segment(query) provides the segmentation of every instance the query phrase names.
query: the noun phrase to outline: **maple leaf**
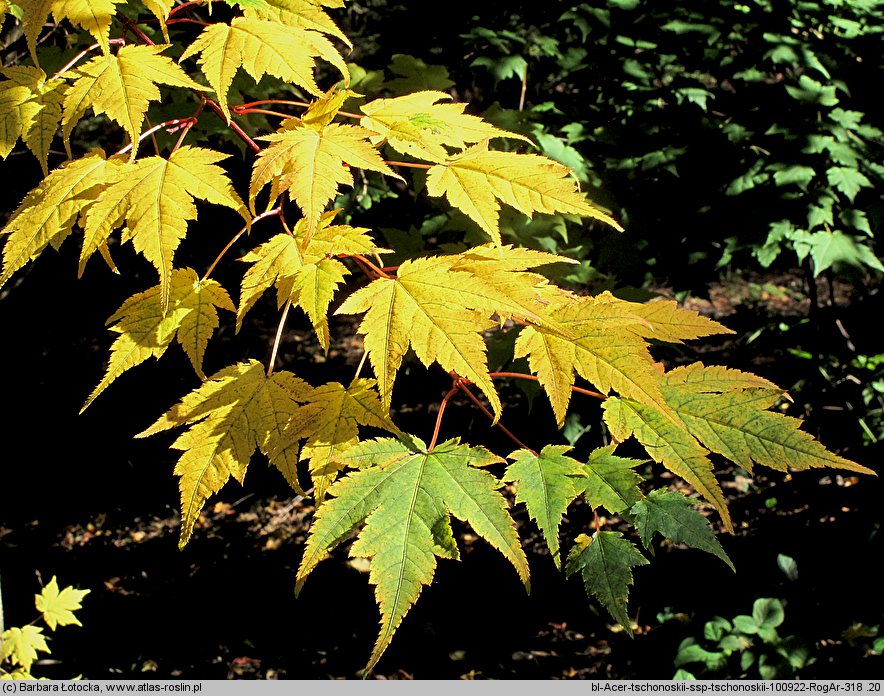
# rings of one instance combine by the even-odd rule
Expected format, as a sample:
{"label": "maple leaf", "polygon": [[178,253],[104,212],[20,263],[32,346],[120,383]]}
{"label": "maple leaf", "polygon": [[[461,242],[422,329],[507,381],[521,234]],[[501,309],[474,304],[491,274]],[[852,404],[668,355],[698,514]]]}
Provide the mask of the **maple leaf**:
{"label": "maple leaf", "polygon": [[131,160],[135,158],[142,124],[150,102],[160,100],[159,84],[205,91],[204,87],[195,82],[169,58],[159,54],[169,46],[159,45],[151,46],[138,45],[121,47],[117,54],[97,57],[75,71],[79,76],[65,95],[62,123],[65,146],[69,149],[70,135],[79,120],[90,107],[96,115],[105,114],[127,131],[132,144]]}
{"label": "maple leaf", "polygon": [[172,270],[169,310],[164,313],[159,299],[162,291],[161,284],[129,298],[108,320],[108,324],[117,322],[110,330],[119,334],[111,347],[111,355],[106,373],[81,409],[81,413],[123,372],[142,363],[150,357],[160,358],[176,336],[190,359],[197,374],[203,379],[202,360],[209,338],[218,326],[217,308],[236,311],[227,293],[220,284],[210,279],[200,280],[196,272],[187,268]]}
{"label": "maple leaf", "polygon": [[58,625],[82,625],[73,612],[81,608],[81,602],[85,595],[89,594],[90,590],[79,590],[69,587],[59,590],[56,577],[54,575],[50,582],[44,587],[39,595],[35,595],[35,602],[37,610],[42,613],[43,617],[50,629],[54,631]]}
{"label": "maple leaf", "polygon": [[237,210],[248,224],[250,218],[244,204],[234,190],[223,169],[215,164],[228,156],[210,150],[185,146],[173,152],[167,159],[156,155],[130,163],[116,169],[116,181],[102,191],[86,216],[85,237],[79,269],[81,275],[89,258],[117,227],[127,225],[124,241],[131,240],[137,251],[156,267],[160,278],[160,302],[163,313],[168,309],[171,293],[172,258],[177,247],[186,234],[187,221],[196,219],[195,198]]}
{"label": "maple leaf", "polygon": [[182,523],[179,547],[183,548],[189,540],[203,504],[232,477],[242,483],[252,455],[258,448],[282,474],[297,492],[302,493],[297,477],[297,448],[283,447],[283,431],[290,420],[294,417],[310,388],[304,381],[287,372],[277,372],[268,378],[260,362],[253,360],[224,368],[184,398],[151,426],[135,437],[146,437],[179,425],[188,425],[189,429],[176,439],[171,448],[183,451],[174,470],[178,477],[182,504]]}
{"label": "maple leaf", "polygon": [[248,17],[237,17],[228,25],[219,23],[208,26],[184,52],[178,62],[200,53],[199,64],[209,83],[217,94],[220,107],[229,121],[231,117],[227,100],[227,93],[237,71],[242,68],[257,82],[267,73],[286,82],[297,85],[318,96],[321,92],[314,79],[315,58],[320,57],[334,65],[348,81],[349,75],[345,62],[331,43],[320,33],[273,21]]}
{"label": "maple leaf", "polygon": [[23,9],[22,24],[32,58],[38,64],[36,49],[37,38],[51,12],[58,23],[65,19],[87,31],[94,36],[106,55],[109,51],[109,33],[112,21],[116,11],[116,6],[124,2],[124,0],[20,0],[16,3]]}
{"label": "maple leaf", "polygon": [[315,230],[325,206],[337,195],[340,185],[353,186],[353,177],[349,167],[353,166],[398,177],[384,162],[377,151],[368,140],[371,132],[359,126],[335,124],[322,125],[304,124],[297,119],[287,119],[279,131],[261,138],[272,143],[258,157],[255,163],[250,186],[250,204],[253,210],[257,193],[269,183],[274,183],[273,192],[278,195],[281,190],[288,190],[294,200],[301,209],[307,222],[307,242]]}
{"label": "maple leaf", "polygon": [[[594,297],[596,302],[611,304],[608,315],[612,321],[627,319],[622,325],[641,337],[678,344],[684,341],[720,334],[734,334],[734,331],[694,311],[679,307],[676,301],[657,299],[644,303],[628,302],[615,297],[610,292],[606,291]],[[643,321],[637,322],[629,322],[628,317],[637,317]],[[623,316],[619,315],[617,310],[622,310]]]}
{"label": "maple leaf", "polygon": [[340,479],[328,491],[330,498],[317,510],[298,573],[296,591],[300,591],[309,572],[357,526],[365,522],[350,550],[350,556],[370,559],[369,582],[375,586],[375,595],[381,611],[381,630],[366,670],[373,668],[391,640],[394,633],[425,585],[432,581],[436,565],[436,557],[457,558],[457,550],[450,527],[450,515],[468,523],[476,533],[500,551],[515,568],[523,582],[528,586],[529,570],[504,498],[498,491],[500,483],[494,476],[478,468],[502,461],[483,448],[461,445],[458,439],[449,440],[429,451],[417,440],[410,446],[395,440],[383,439],[362,443],[348,452],[347,456],[365,467]]}
{"label": "maple leaf", "polygon": [[583,477],[583,469],[578,461],[564,454],[572,448],[568,446],[548,445],[538,454],[523,449],[509,454],[508,459],[516,460],[506,470],[503,481],[518,483],[516,502],[525,504],[532,519],[537,523],[543,534],[557,568],[561,567],[559,540],[559,528],[562,517],[570,504],[580,493],[579,477]]}
{"label": "maple leaf", "polygon": [[592,538],[584,534],[577,537],[568,557],[566,572],[568,577],[578,572],[581,574],[587,594],[596,597],[612,616],[632,636],[633,632],[627,611],[627,604],[629,587],[633,582],[632,568],[648,564],[647,560],[633,543],[623,538],[621,532],[598,532]]}
{"label": "maple leaf", "polygon": [[166,23],[169,13],[175,4],[175,0],[142,0],[142,5],[155,16],[160,23],[160,27],[166,42],[171,44]]}
{"label": "maple leaf", "polygon": [[429,195],[436,197],[445,196],[450,204],[462,211],[490,235],[495,244],[501,245],[499,222],[500,201],[531,217],[534,212],[547,213],[572,213],[596,218],[622,231],[621,226],[609,216],[591,205],[579,191],[568,168],[554,161],[539,155],[492,151],[487,150],[487,142],[483,141],[431,168],[428,173],[426,184]]}
{"label": "maple leaf", "polygon": [[12,663],[21,665],[26,672],[30,671],[31,666],[38,656],[36,651],[50,652],[41,627],[27,625],[20,628],[9,628],[0,635],[0,662],[9,658]]}
{"label": "maple leaf", "polygon": [[613,453],[617,445],[610,445],[592,450],[587,463],[582,467],[585,477],[581,483],[588,501],[593,508],[603,507],[613,514],[618,514],[631,508],[634,504],[643,499],[643,495],[637,485],[644,479],[633,469],[643,461],[616,456]]}
{"label": "maple leaf", "polygon": [[290,27],[311,30],[330,35],[339,39],[352,49],[352,44],[349,39],[322,8],[323,3],[316,2],[312,0],[261,0],[253,4],[241,3],[246,17],[274,20]]}
{"label": "maple leaf", "polygon": [[402,434],[382,408],[374,379],[356,379],[346,389],[342,384],[335,382],[328,383],[314,389],[305,396],[307,403],[301,411],[305,414],[288,426],[286,437],[297,441],[307,436],[307,441],[300,453],[301,461],[309,461],[309,469],[314,489],[314,497],[319,504],[323,501],[328,488],[345,465],[341,455],[359,444],[358,426],[370,426],[398,434]]}
{"label": "maple leaf", "polygon": [[692,435],[710,450],[722,455],[751,473],[754,464],[760,464],[781,471],[828,467],[873,474],[872,470],[830,452],[809,434],[800,430],[801,420],[768,410],[782,397],[782,389],[766,387],[763,380],[754,375],[716,367],[708,368],[696,364],[674,370],[664,375],[661,385],[665,397]]}
{"label": "maple leaf", "polygon": [[305,245],[307,225],[303,218],[297,222],[291,234],[283,233],[277,235],[247,254],[241,259],[253,265],[244,273],[237,316],[237,333],[245,315],[263,293],[271,287],[276,287],[279,309],[289,300],[304,309],[313,324],[323,349],[328,350],[330,340],[327,317],[327,311],[336,290],[350,272],[340,261],[330,258],[334,255],[372,253],[377,250],[366,229],[331,224],[338,211],[329,211],[321,216],[315,235]]}
{"label": "maple leaf", "polygon": [[575,372],[607,395],[613,388],[620,394],[657,407],[660,412],[676,420],[658,385],[658,373],[647,346],[635,326],[645,324],[642,318],[621,311],[617,305],[598,298],[569,296],[551,305],[539,324],[522,330],[515,343],[514,358],[527,357],[530,370],[536,374],[550,401],[559,426],[563,425],[571,395]]}
{"label": "maple leaf", "polygon": [[627,399],[610,397],[603,403],[604,419],[615,439],[621,443],[633,436],[644,446],[651,458],[688,482],[715,507],[728,531],[734,531],[723,493],[713,473],[713,466],[708,457],[709,452],[680,424],[663,415],[653,407]]}
{"label": "maple leaf", "polygon": [[659,533],[676,544],[682,544],[705,551],[714,555],[735,571],[733,564],[716,538],[707,519],[694,508],[689,498],[680,492],[675,491],[655,490],[634,505],[631,510],[635,518],[635,524],[644,546],[649,549],[655,535]]}
{"label": "maple leaf", "polygon": [[443,100],[450,100],[452,96],[440,91],[423,91],[396,98],[375,100],[360,107],[365,116],[360,120],[361,125],[379,135],[372,137],[372,143],[377,144],[385,140],[397,151],[421,159],[442,163],[449,155],[446,145],[463,151],[468,144],[499,137],[515,138],[531,142],[523,136],[499,129],[482,118],[462,113],[468,104],[462,103],[438,104]]}
{"label": "maple leaf", "polygon": [[125,162],[125,157],[113,157],[107,160],[103,151],[96,150],[81,158],[66,162],[52,172],[33,190],[29,193],[7,223],[3,233],[8,235],[3,252],[3,270],[0,274],[0,287],[18,270],[37,257],[49,244],[56,250],[69,235],[79,219],[81,227],[86,213],[99,194],[113,178],[113,171]]}
{"label": "maple leaf", "polygon": [[48,157],[50,144],[58,128],[62,113],[61,106],[67,86],[61,79],[47,79],[46,74],[39,68],[27,66],[14,66],[0,71],[8,80],[0,84],[0,157],[6,158],[20,136],[39,161],[45,177],[48,173]]}

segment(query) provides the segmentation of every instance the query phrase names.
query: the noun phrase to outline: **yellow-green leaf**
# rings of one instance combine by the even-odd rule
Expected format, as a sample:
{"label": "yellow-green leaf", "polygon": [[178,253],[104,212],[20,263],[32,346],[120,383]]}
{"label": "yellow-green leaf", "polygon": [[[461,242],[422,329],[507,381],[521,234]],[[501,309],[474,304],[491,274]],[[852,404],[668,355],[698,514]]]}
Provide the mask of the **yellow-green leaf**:
{"label": "yellow-green leaf", "polygon": [[782,389],[758,388],[752,381],[755,376],[733,370],[722,372],[720,367],[673,370],[664,377],[662,387],[665,397],[693,435],[707,448],[724,456],[749,472],[756,463],[778,470],[830,467],[872,474],[872,470],[830,452],[809,434],[800,430],[801,420],[768,410],[781,398]]}
{"label": "yellow-green leaf", "polygon": [[320,57],[332,64],[348,79],[346,64],[332,44],[320,33],[273,21],[246,17],[237,17],[229,24],[210,24],[184,52],[179,61],[200,53],[199,64],[209,83],[217,94],[220,107],[229,120],[230,116],[227,97],[230,85],[238,70],[242,68],[257,81],[267,73],[304,89],[317,96],[322,94],[314,78],[315,59]]}
{"label": "yellow-green leaf", "polygon": [[189,540],[203,504],[232,477],[242,483],[252,455],[257,448],[276,466],[296,491],[302,492],[297,477],[297,447],[282,447],[284,429],[296,414],[310,388],[306,383],[288,372],[278,372],[267,378],[262,365],[255,360],[224,368],[184,398],[149,428],[135,437],[146,437],[170,428],[187,424],[190,428],[175,440],[171,448],[184,451],[175,468],[175,474],[180,477],[179,485],[182,504],[182,525],[179,546],[183,547]]}
{"label": "yellow-green leaf", "polygon": [[618,514],[629,509],[644,497],[638,486],[644,479],[633,469],[644,462],[635,459],[620,457],[613,454],[616,444],[595,449],[590,455],[587,463],[583,468],[585,476],[581,483],[588,501],[593,508],[603,507],[613,514]]}
{"label": "yellow-green leaf", "polygon": [[355,456],[371,463],[339,480],[329,490],[330,498],[317,511],[297,577],[297,592],[317,564],[355,528],[364,523],[350,551],[350,556],[370,558],[369,582],[375,586],[375,595],[381,611],[381,630],[366,670],[371,670],[385,651],[402,620],[417,599],[423,587],[433,580],[437,557],[453,558],[457,552],[448,522],[451,515],[469,524],[476,533],[501,552],[516,569],[523,582],[528,586],[529,570],[504,498],[498,491],[500,484],[495,477],[479,468],[502,460],[482,448],[463,446],[455,439],[438,445],[430,452],[417,440],[412,447],[397,441],[385,440],[364,442],[350,451]]}
{"label": "yellow-green leaf", "polygon": [[151,12],[157,19],[160,23],[160,27],[166,43],[171,43],[169,38],[168,29],[166,23],[169,13],[175,4],[175,0],[141,0],[147,10]]}
{"label": "yellow-green leaf", "polygon": [[36,609],[41,612],[45,621],[51,630],[55,630],[58,625],[82,625],[73,612],[80,609],[82,600],[91,590],[77,590],[72,587],[66,587],[60,591],[55,575],[51,580],[35,598]]}
{"label": "yellow-green leaf", "polygon": [[604,419],[615,439],[621,443],[633,436],[642,444],[653,459],[689,483],[717,509],[727,530],[734,531],[724,496],[713,472],[713,466],[708,457],[708,453],[683,426],[666,417],[653,407],[630,400],[611,397],[603,403]]}
{"label": "yellow-green leaf", "polygon": [[378,134],[371,139],[376,144],[386,140],[398,152],[434,162],[442,162],[450,155],[445,146],[463,150],[469,144],[500,137],[521,139],[530,142],[523,136],[500,129],[476,116],[463,113],[467,105],[463,103],[437,103],[451,99],[450,95],[437,91],[423,91],[396,98],[375,100],[359,107],[364,115],[360,124]]}
{"label": "yellow-green leaf", "polygon": [[171,277],[171,293],[169,309],[164,315],[160,301],[161,285],[129,297],[108,320],[108,324],[116,322],[110,330],[119,334],[111,347],[111,354],[106,373],[83,406],[83,411],[117,378],[125,371],[142,363],[150,357],[160,358],[176,336],[200,377],[205,378],[202,368],[202,360],[208,340],[218,325],[217,308],[236,311],[227,293],[216,281],[209,279],[200,281],[195,271],[188,269],[173,269]]}
{"label": "yellow-green leaf", "polygon": [[84,244],[80,259],[80,274],[91,256],[116,228],[127,225],[124,241],[131,239],[135,249],[157,268],[160,278],[160,303],[164,313],[168,308],[171,295],[171,279],[173,254],[186,233],[188,220],[196,219],[195,198],[237,210],[248,223],[250,218],[244,204],[234,190],[223,169],[215,164],[228,156],[210,150],[185,146],[174,152],[167,159],[157,156],[142,159],[117,169],[117,180],[102,192],[87,214]]}
{"label": "yellow-green leaf", "polygon": [[39,161],[45,176],[48,175],[48,157],[50,144],[58,128],[62,113],[61,106],[67,86],[61,79],[47,80],[45,73],[38,68],[27,66],[15,66],[1,70],[7,80],[0,84],[0,155],[5,159],[20,136]]}
{"label": "yellow-green leaf", "polygon": [[291,27],[316,31],[333,36],[339,39],[352,49],[352,44],[349,39],[322,8],[323,3],[312,0],[263,0],[259,3],[243,7],[245,17],[274,20]]}
{"label": "yellow-green leaf", "polygon": [[70,233],[79,219],[81,227],[86,213],[97,197],[114,179],[114,171],[125,163],[125,157],[113,157],[107,160],[103,151],[96,150],[82,158],[66,162],[54,171],[29,193],[7,223],[3,233],[8,236],[3,251],[3,269],[0,279],[0,287],[18,270],[35,258],[49,245],[57,250]]}
{"label": "yellow-green leaf", "polygon": [[300,418],[289,425],[289,437],[296,439],[308,438],[300,454],[301,460],[308,461],[316,501],[321,503],[324,499],[328,488],[345,465],[341,455],[359,443],[358,426],[370,426],[398,434],[399,430],[392,422],[382,408],[376,388],[375,379],[357,379],[347,388],[336,381],[320,386],[306,395],[307,404],[303,411],[315,413],[314,417]]}
{"label": "yellow-green leaf", "polygon": [[132,45],[121,47],[117,54],[97,57],[75,71],[79,76],[66,94],[64,100],[64,112],[62,121],[64,142],[68,148],[71,133],[79,120],[90,107],[96,115],[104,114],[125,129],[132,142],[132,159],[136,153],[142,125],[150,102],[160,100],[159,84],[205,91],[204,87],[190,79],[185,72],[169,58],[159,54],[168,47],[160,45],[153,46]]}
{"label": "yellow-green leaf", "polygon": [[13,664],[21,665],[27,673],[31,666],[38,656],[37,651],[49,653],[50,651],[41,627],[26,625],[20,628],[11,628],[0,634],[0,662],[7,659]]}
{"label": "yellow-green leaf", "polygon": [[23,14],[22,22],[29,49],[34,62],[39,65],[36,47],[37,39],[51,12],[58,23],[65,19],[87,31],[94,36],[106,55],[109,51],[109,30],[118,5],[125,0],[20,0],[16,3],[22,8]]}
{"label": "yellow-green leaf", "polygon": [[255,197],[267,184],[274,183],[274,192],[289,191],[293,199],[301,209],[307,222],[307,242],[312,235],[326,206],[338,193],[340,185],[353,186],[352,166],[393,176],[397,176],[384,162],[377,151],[368,140],[371,133],[362,127],[332,123],[324,126],[305,125],[297,119],[288,119],[278,132],[261,138],[272,143],[259,156],[255,163],[250,186],[250,204],[254,210]]}
{"label": "yellow-green leaf", "polygon": [[449,158],[446,162],[433,166],[428,173],[427,188],[429,195],[436,197],[445,196],[450,204],[462,211],[490,235],[495,244],[501,244],[499,224],[500,201],[531,217],[534,212],[547,213],[573,213],[598,219],[618,229],[623,229],[612,218],[590,204],[578,190],[569,168],[539,155],[492,151],[487,150],[487,143],[483,142]]}
{"label": "yellow-green leaf", "polygon": [[606,394],[613,389],[623,396],[654,406],[674,420],[674,415],[664,399],[658,383],[659,374],[645,342],[637,328],[646,324],[640,317],[619,311],[617,305],[596,298],[571,296],[551,305],[540,324],[523,329],[515,344],[515,358],[527,357],[531,371],[536,374],[549,398],[559,426],[563,425],[571,395],[575,372]]}

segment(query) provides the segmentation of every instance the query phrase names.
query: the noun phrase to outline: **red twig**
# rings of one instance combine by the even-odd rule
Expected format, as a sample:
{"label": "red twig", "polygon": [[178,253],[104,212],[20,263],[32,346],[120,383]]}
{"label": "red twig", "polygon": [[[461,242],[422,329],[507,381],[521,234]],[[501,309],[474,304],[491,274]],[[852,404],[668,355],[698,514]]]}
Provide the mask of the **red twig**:
{"label": "red twig", "polygon": [[[50,79],[52,80],[56,79],[69,70],[81,60],[90,52],[101,46],[97,42],[79,53],[64,66],[55,73]],[[108,40],[110,45],[125,45],[125,39],[120,38]]]}
{"label": "red twig", "polygon": [[291,115],[280,112],[270,110],[255,108],[239,108],[233,107],[233,112],[239,115],[256,114],[261,114],[274,116],[286,119],[292,118]]}
{"label": "red twig", "polygon": [[[469,381],[464,378],[458,378],[455,382],[455,386],[459,389],[489,418],[494,422],[494,416],[468,388]],[[520,440],[508,429],[499,421],[493,424],[502,431],[504,434],[521,448],[526,450],[536,457],[538,456],[537,452],[525,444]]]}
{"label": "red twig", "polygon": [[210,99],[206,99],[206,105],[222,119],[227,123],[228,127],[250,147],[257,153],[263,151],[261,147],[233,121],[229,121],[218,103]]}
{"label": "red twig", "polygon": [[395,278],[384,271],[388,270],[378,266],[361,254],[339,254],[339,258],[351,258],[362,266],[364,271],[370,271],[367,275],[389,279],[393,279]]}
{"label": "red twig", "polygon": [[192,0],[194,1],[185,2],[173,8],[169,13],[170,18],[184,10],[195,6],[199,6],[205,3],[201,0]]}
{"label": "red twig", "polygon": [[440,405],[432,437],[427,451],[432,451],[436,444],[439,435],[442,418],[446,407],[451,398],[458,392],[459,388],[458,382],[456,380],[455,383],[445,396]]}
{"label": "red twig", "polygon": [[[508,372],[492,372],[488,374],[492,378],[517,378],[529,380],[537,382],[539,381],[538,377],[522,373]],[[573,392],[582,394],[603,400],[609,398],[603,394],[576,386],[572,386],[571,388]]]}
{"label": "red twig", "polygon": [[[184,125],[181,130],[181,133],[172,150],[173,153],[181,147],[184,140],[189,131],[198,121],[199,117],[205,107],[206,101],[203,97],[199,105],[194,113],[191,117],[189,122]],[[173,131],[166,131],[171,133]]]}
{"label": "red twig", "polygon": [[[195,117],[189,117],[185,118],[168,120],[150,128],[141,134],[138,143],[146,138],[151,136],[156,132],[162,129],[166,129],[169,134],[176,133],[179,129],[192,127]],[[120,150],[115,154],[123,154],[129,151],[134,145],[131,143]]]}
{"label": "red twig", "polygon": [[[259,100],[234,106],[232,110],[240,114],[245,112],[241,110],[249,110],[254,107],[269,104],[274,104],[295,106],[303,108],[309,108],[312,104],[305,102],[289,100],[269,99],[264,100]],[[338,111],[337,114],[348,118],[359,119],[364,117],[358,114],[342,111]]]}

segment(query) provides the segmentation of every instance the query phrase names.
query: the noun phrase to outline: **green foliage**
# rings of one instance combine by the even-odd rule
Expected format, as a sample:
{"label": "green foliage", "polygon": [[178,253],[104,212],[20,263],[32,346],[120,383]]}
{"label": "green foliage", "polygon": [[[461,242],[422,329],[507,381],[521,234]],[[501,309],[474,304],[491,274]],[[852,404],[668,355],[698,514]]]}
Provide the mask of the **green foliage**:
{"label": "green foliage", "polygon": [[[595,179],[574,146],[597,139],[574,123],[561,127],[566,140],[530,125],[540,106],[522,124],[513,113],[478,118],[437,90],[447,88],[447,72],[402,56],[394,57],[391,80],[345,64],[336,43],[350,44],[324,8],[342,3],[313,0],[177,4],[146,4],[74,1],[22,4],[19,62],[4,72],[0,100],[19,115],[4,119],[0,155],[10,155],[21,139],[48,172],[12,214],[5,227],[1,286],[72,235],[81,241],[79,272],[97,251],[113,271],[137,277],[127,241],[159,274],[159,283],[122,301],[109,321],[114,336],[107,371],[85,406],[149,358],[160,358],[176,339],[193,365],[196,385],[138,438],[183,428],[174,443],[182,513],[180,547],[192,540],[202,508],[231,478],[241,483],[258,451],[299,496],[314,495],[316,508],[295,584],[299,593],[316,565],[353,536],[349,554],[367,559],[382,623],[367,669],[374,668],[441,559],[460,559],[453,516],[505,556],[527,589],[530,574],[503,482],[517,484],[516,498],[540,528],[555,565],[581,577],[585,587],[627,631],[633,570],[649,562],[633,539],[605,528],[598,508],[618,516],[648,550],[657,534],[729,560],[693,497],[646,484],[627,448],[641,448],[712,503],[726,531],[734,529],[715,469],[718,456],[749,470],[756,463],[778,470],[832,467],[868,474],[872,470],[827,451],[791,418],[773,411],[783,391],[757,375],[699,363],[667,370],[651,351],[732,330],[668,301],[627,301],[607,291],[592,295],[569,290],[565,281],[584,277],[587,249],[568,240],[623,228],[585,195]],[[502,378],[536,382],[551,407],[542,413],[551,432],[583,417],[587,398],[597,401],[613,442],[580,457],[549,441],[537,453],[501,424],[507,403],[496,386]],[[354,326],[334,317],[358,315],[362,357],[355,375],[332,380],[298,363],[276,372],[294,306],[303,311],[318,336],[314,354],[341,346]],[[491,34],[475,29],[474,39],[490,42],[501,55],[484,63],[504,82],[532,61],[566,56],[561,73],[578,70],[589,56],[534,33],[529,41],[515,32]],[[454,437],[438,444],[444,413],[458,393],[470,399],[517,447],[507,469],[500,454]],[[403,414],[395,388],[422,388],[415,360],[451,380],[426,443],[395,423]],[[875,173],[842,157],[827,163],[825,182],[852,207],[820,206],[817,218],[869,222],[859,205]],[[261,296],[273,287],[279,316],[266,363],[241,356],[228,342],[221,369],[202,368],[216,359],[229,324],[261,337]],[[25,670],[46,643],[33,626],[8,635],[3,652]],[[213,272],[247,233],[254,237],[243,250],[238,306]],[[79,597],[66,590],[40,601],[50,627],[70,621]],[[822,109],[835,104],[829,85],[798,79],[789,98]],[[565,514],[579,498],[595,510],[593,529],[578,530],[572,543],[563,532]],[[801,188],[824,179],[802,164],[768,170],[777,185]],[[715,94],[690,82],[675,89],[675,100],[705,114]],[[623,0],[574,22],[579,34],[637,6]],[[765,640],[774,635],[778,613],[769,607],[740,628]],[[617,33],[615,42],[646,59],[663,60],[651,42]],[[373,206],[383,207],[400,228],[378,230],[359,222]],[[837,264],[843,241],[807,248],[819,263]],[[51,76],[36,64],[52,40],[65,56]],[[672,21],[664,29],[676,35],[716,35],[704,25]],[[202,277],[178,256],[200,259],[206,245],[219,252]],[[675,165],[681,154],[672,148],[643,163],[646,170]],[[62,163],[49,147],[59,129],[69,157]],[[638,58],[626,68],[647,84]],[[523,45],[527,56],[517,61],[513,45]],[[536,153],[531,135],[547,154]]]}

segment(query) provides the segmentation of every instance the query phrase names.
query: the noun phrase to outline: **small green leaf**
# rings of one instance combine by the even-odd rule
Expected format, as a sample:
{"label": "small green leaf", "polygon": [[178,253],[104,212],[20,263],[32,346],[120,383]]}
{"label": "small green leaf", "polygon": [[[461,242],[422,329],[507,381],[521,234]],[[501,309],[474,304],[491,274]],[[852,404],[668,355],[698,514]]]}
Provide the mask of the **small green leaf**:
{"label": "small green leaf", "polygon": [[587,594],[595,596],[617,622],[632,636],[633,632],[627,612],[627,604],[629,587],[633,582],[632,568],[648,564],[647,560],[631,542],[622,538],[621,532],[599,532],[591,538],[583,534],[577,537],[568,557],[566,572],[568,577],[577,572],[581,573]]}
{"label": "small green leaf", "polygon": [[615,445],[595,449],[590,455],[589,460],[583,468],[587,478],[582,481],[588,501],[593,508],[603,507],[613,514],[617,514],[629,509],[644,497],[637,485],[643,481],[642,477],[634,471],[634,467],[644,462],[638,460],[614,456]]}
{"label": "small green leaf", "polygon": [[734,566],[716,538],[707,519],[694,508],[691,500],[681,493],[674,491],[655,490],[651,492],[648,497],[634,505],[631,510],[636,519],[635,523],[645,547],[649,548],[655,534],[659,533],[677,544],[681,543],[710,553],[721,559],[734,571]]}
{"label": "small green leaf", "polygon": [[872,187],[871,181],[862,173],[858,169],[851,167],[835,166],[828,169],[826,173],[829,184],[833,186],[847,197],[852,203],[861,188],[868,187]]}
{"label": "small green leaf", "polygon": [[778,566],[790,581],[794,581],[798,579],[798,569],[796,561],[790,556],[782,554],[778,554],[777,561]]}

